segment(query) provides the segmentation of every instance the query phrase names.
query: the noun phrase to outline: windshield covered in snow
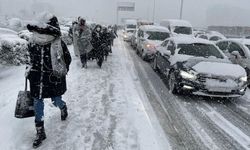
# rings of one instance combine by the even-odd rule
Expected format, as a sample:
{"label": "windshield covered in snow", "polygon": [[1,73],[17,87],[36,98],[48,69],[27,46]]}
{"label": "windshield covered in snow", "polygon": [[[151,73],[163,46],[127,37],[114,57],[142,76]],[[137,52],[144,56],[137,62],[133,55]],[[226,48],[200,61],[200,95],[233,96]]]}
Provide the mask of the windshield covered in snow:
{"label": "windshield covered in snow", "polygon": [[176,28],[175,26],[174,32],[178,34],[185,34],[189,35],[192,34],[192,28],[191,27],[187,27],[177,26]]}
{"label": "windshield covered in snow", "polygon": [[162,41],[170,37],[169,33],[163,32],[159,32],[147,31],[146,33],[148,34],[148,38],[146,39],[153,40],[157,40]]}
{"label": "windshield covered in snow", "polygon": [[179,44],[178,47],[180,49],[178,53],[178,54],[194,56],[199,57],[204,57],[206,58],[211,57],[215,56],[214,57],[223,59],[224,58],[223,56],[215,46],[207,44],[199,43],[195,43],[193,44]]}

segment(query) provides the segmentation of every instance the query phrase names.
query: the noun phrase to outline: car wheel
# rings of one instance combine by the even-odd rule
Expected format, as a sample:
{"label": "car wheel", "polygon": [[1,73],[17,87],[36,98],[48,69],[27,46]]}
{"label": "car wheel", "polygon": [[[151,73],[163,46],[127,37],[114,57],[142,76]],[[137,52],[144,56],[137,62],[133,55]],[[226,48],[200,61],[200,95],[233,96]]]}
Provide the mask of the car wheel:
{"label": "car wheel", "polygon": [[141,56],[144,61],[148,60],[147,59],[147,55],[142,51],[142,52]]}
{"label": "car wheel", "polygon": [[173,94],[177,94],[176,81],[175,77],[174,72],[171,72],[168,79],[168,83],[169,91]]}

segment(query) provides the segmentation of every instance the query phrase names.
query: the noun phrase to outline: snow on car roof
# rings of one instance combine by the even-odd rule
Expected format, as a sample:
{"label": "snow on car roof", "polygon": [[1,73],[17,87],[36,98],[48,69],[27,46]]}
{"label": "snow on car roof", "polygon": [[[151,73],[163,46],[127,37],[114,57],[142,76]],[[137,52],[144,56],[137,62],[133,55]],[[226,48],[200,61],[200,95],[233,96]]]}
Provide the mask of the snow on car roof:
{"label": "snow on car roof", "polygon": [[192,27],[191,23],[187,22],[189,21],[183,20],[173,19],[169,19],[167,20],[162,20],[165,21],[169,21],[171,27],[172,26],[179,26]]}
{"label": "snow on car roof", "polygon": [[213,45],[214,44],[210,41],[203,39],[193,37],[187,36],[177,36],[169,38],[166,40],[172,40],[177,44],[189,44],[196,43],[209,44]]}
{"label": "snow on car roof", "polygon": [[224,41],[235,42],[239,44],[250,45],[250,39],[238,38],[231,38],[227,39],[218,41],[219,42]]}
{"label": "snow on car roof", "polygon": [[170,32],[167,28],[159,26],[151,25],[144,25],[140,27],[140,29],[148,31],[162,32],[166,32],[170,33]]}

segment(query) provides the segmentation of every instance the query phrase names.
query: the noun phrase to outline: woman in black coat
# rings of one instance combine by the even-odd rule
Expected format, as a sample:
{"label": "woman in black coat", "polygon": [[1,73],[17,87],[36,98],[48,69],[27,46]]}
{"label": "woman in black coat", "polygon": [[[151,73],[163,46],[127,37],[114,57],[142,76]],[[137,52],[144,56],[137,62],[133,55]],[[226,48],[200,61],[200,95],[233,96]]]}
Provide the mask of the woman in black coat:
{"label": "woman in black coat", "polygon": [[93,58],[96,58],[97,59],[97,63],[100,68],[102,65],[103,60],[104,58],[103,41],[103,35],[101,31],[102,31],[102,26],[100,25],[96,25],[96,26],[92,32],[92,38],[91,43],[93,47],[93,49],[90,53],[89,56]]}
{"label": "woman in black coat", "polygon": [[66,84],[66,75],[67,71],[64,75],[59,75],[55,73],[55,67],[54,62],[59,60],[52,59],[54,55],[53,51],[61,51],[62,56],[60,60],[63,60],[64,70],[68,71],[71,62],[71,58],[70,54],[66,45],[60,38],[61,34],[58,21],[54,15],[45,22],[45,26],[28,25],[27,27],[29,31],[33,33],[33,36],[28,46],[28,49],[30,57],[30,68],[27,74],[27,78],[29,79],[30,83],[30,89],[32,98],[34,98],[35,122],[37,132],[37,136],[33,144],[34,148],[38,147],[46,137],[44,129],[44,107],[43,98],[51,98],[54,105],[60,108],[61,112],[61,120],[65,120],[68,116],[66,103],[62,99],[62,95],[67,91]]}

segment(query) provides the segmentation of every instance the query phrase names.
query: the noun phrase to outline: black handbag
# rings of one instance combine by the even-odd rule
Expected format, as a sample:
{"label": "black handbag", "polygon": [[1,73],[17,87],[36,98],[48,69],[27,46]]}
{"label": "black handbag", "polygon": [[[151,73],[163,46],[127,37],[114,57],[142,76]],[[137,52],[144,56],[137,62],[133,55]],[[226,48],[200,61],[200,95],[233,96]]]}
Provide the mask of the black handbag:
{"label": "black handbag", "polygon": [[25,80],[25,91],[19,91],[17,100],[16,104],[15,113],[15,117],[18,118],[26,118],[35,116],[34,109],[34,101],[32,97],[31,96],[30,91],[27,91],[27,77]]}

